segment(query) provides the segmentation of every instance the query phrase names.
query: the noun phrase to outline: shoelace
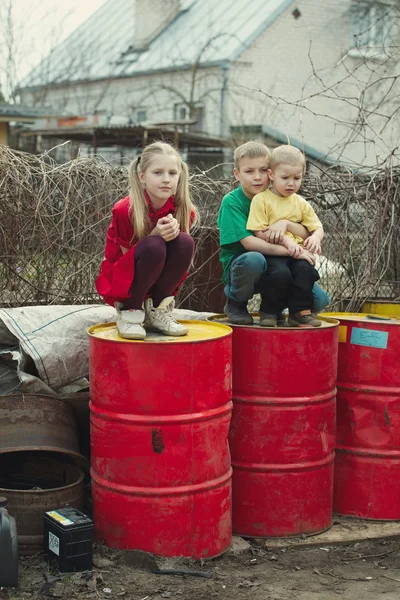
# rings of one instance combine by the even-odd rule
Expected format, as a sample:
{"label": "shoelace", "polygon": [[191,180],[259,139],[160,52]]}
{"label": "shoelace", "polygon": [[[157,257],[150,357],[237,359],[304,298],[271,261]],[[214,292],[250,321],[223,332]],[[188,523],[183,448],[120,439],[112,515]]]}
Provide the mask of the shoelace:
{"label": "shoelace", "polygon": [[167,312],[168,308],[164,309],[158,313],[156,313],[157,318],[161,321],[166,324],[176,323],[176,322],[172,315],[171,311]]}
{"label": "shoelace", "polygon": [[158,319],[165,323],[166,322],[171,322],[176,323],[176,320],[172,317],[172,312],[174,305],[173,299],[168,305],[161,309],[159,307],[155,308],[153,305],[146,316],[146,320],[152,319],[150,320]]}

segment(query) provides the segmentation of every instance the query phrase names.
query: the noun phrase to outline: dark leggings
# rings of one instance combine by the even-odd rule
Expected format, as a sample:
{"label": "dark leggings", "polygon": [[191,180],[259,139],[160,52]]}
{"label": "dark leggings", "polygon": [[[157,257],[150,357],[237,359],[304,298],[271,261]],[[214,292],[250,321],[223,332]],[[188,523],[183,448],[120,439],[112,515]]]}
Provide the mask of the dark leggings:
{"label": "dark leggings", "polygon": [[159,235],[149,236],[139,241],[135,248],[134,259],[134,279],[130,291],[130,298],[123,301],[123,309],[141,309],[146,296],[150,295],[153,300],[153,304],[156,308],[164,298],[172,296],[188,269],[193,255],[194,247],[194,241],[188,233],[180,233],[173,241],[165,242]]}
{"label": "dark leggings", "polygon": [[287,305],[291,314],[297,313],[301,311],[311,309],[313,302],[312,289],[315,282],[319,279],[319,275],[315,267],[303,259],[295,259],[288,257],[267,256],[267,272],[265,277],[263,277],[261,294],[262,299],[260,311],[271,314],[279,314]]}

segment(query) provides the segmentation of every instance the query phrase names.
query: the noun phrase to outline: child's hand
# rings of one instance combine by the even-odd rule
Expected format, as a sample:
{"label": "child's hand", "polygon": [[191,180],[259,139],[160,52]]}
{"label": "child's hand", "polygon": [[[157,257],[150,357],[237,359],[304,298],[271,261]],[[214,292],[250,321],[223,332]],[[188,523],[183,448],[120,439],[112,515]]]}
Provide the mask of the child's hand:
{"label": "child's hand", "polygon": [[156,227],[152,230],[151,235],[158,235],[163,238],[166,242],[170,241],[176,238],[180,234],[180,229],[178,221],[170,214],[165,217],[160,218],[157,223]]}
{"label": "child's hand", "polygon": [[263,230],[264,236],[265,241],[276,244],[282,244],[283,239],[285,234],[287,230],[287,220],[280,220],[273,224],[269,226]]}
{"label": "child's hand", "polygon": [[314,254],[310,253],[308,250],[302,249],[302,252],[300,256],[296,256],[293,258],[299,259],[303,259],[310,263],[313,266],[315,266],[316,262],[316,258],[315,258]]}
{"label": "child's hand", "polygon": [[288,251],[289,256],[293,258],[301,258],[301,257],[303,253],[303,248],[293,240],[286,236],[283,240],[282,244]]}
{"label": "child's hand", "polygon": [[308,250],[310,252],[316,254],[321,254],[321,245],[320,240],[317,236],[311,235],[304,242],[304,248]]}

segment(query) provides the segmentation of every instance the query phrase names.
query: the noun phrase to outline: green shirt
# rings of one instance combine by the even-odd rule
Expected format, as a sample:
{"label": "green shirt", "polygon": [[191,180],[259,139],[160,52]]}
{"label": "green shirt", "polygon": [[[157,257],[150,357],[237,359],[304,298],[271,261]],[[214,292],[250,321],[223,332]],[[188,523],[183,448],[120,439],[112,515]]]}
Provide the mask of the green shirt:
{"label": "green shirt", "polygon": [[246,226],[250,210],[251,201],[244,193],[241,187],[239,187],[223,197],[217,221],[220,232],[220,244],[221,248],[220,259],[223,266],[223,281],[227,284],[227,272],[232,261],[238,256],[242,254],[246,251],[240,242],[241,239],[253,235],[252,231],[247,229]]}

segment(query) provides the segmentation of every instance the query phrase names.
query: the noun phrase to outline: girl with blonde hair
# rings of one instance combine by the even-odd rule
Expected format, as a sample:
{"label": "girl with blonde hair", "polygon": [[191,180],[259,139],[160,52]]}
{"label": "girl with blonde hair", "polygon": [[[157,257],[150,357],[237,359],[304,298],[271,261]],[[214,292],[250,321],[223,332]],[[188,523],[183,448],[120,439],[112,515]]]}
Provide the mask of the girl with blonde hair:
{"label": "girl with blonde hair", "polygon": [[189,193],[187,166],[176,149],[164,142],[156,142],[147,146],[132,162],[129,168],[129,195],[115,203],[112,212],[112,221],[107,231],[105,253],[96,283],[97,290],[107,303],[115,306],[117,313],[117,325],[120,336],[129,339],[144,339],[146,335],[145,326],[157,330],[166,335],[187,335],[188,329],[173,319],[174,296],[187,275],[194,249],[194,242],[188,231],[198,222],[198,212],[191,200]]}

